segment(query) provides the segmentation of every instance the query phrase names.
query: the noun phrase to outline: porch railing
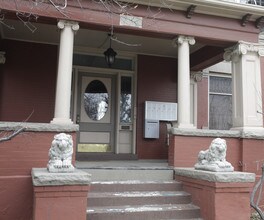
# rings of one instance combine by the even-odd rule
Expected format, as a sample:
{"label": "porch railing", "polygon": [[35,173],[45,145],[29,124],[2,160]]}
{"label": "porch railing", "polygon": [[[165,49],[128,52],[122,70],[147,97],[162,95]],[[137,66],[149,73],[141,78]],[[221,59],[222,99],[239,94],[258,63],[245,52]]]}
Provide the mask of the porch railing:
{"label": "porch railing", "polygon": [[259,215],[261,219],[262,220],[264,220],[264,214],[260,207],[259,206],[260,201],[262,197],[262,193],[264,178],[264,164],[262,167],[262,175],[260,179],[254,187],[251,195],[250,202],[251,207],[253,207]]}

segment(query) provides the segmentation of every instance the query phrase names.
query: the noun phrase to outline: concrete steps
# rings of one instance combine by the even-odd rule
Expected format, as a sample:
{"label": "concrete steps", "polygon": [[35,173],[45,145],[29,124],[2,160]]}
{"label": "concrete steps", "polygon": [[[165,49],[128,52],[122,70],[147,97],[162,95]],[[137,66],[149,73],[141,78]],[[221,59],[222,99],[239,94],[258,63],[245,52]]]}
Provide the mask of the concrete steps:
{"label": "concrete steps", "polygon": [[139,169],[121,168],[107,168],[101,169],[87,168],[83,168],[82,170],[91,174],[92,176],[92,181],[119,181],[136,180],[140,180],[145,181],[152,180],[156,181],[161,180],[172,180],[173,178],[173,172],[175,172],[171,169],[162,169],[164,170],[156,169],[143,169],[137,170]]}
{"label": "concrete steps", "polygon": [[76,161],[76,167],[92,175],[92,181],[126,181],[130,180],[153,181],[164,181],[173,179],[174,172],[172,168],[168,166],[167,162],[163,161],[140,160],[138,161],[110,161],[102,162],[104,161],[94,162],[84,162]]}
{"label": "concrete steps", "polygon": [[200,219],[200,212],[199,208],[191,203],[191,196],[182,190],[182,184],[173,180],[167,180],[163,181],[157,180],[152,181],[136,180],[129,181],[96,181],[91,184],[91,190],[88,196],[88,200],[87,219],[92,220],[102,220],[100,219],[109,220],[124,220],[128,219],[131,220],[164,219],[181,219],[196,220]]}
{"label": "concrete steps", "polygon": [[87,210],[88,218],[86,219],[99,220],[133,220],[162,219],[183,219],[187,220],[199,217],[199,208],[191,204],[181,205],[165,204],[167,205],[161,204],[155,204],[157,205],[123,206],[116,206],[94,207]]}

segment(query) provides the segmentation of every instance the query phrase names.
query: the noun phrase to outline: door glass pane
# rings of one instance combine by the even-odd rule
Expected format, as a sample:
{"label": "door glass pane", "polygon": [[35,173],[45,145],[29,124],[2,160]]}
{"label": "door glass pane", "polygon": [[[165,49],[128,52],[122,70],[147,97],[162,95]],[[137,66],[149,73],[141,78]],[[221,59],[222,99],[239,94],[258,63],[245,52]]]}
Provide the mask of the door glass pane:
{"label": "door glass pane", "polygon": [[121,77],[121,87],[120,106],[120,122],[123,123],[131,123],[132,103],[132,82],[131,77]]}
{"label": "door glass pane", "polygon": [[97,121],[101,120],[105,115],[108,109],[109,95],[105,86],[101,81],[97,80],[92,80],[88,85],[85,91],[84,96],[84,106],[86,113],[91,120]]}

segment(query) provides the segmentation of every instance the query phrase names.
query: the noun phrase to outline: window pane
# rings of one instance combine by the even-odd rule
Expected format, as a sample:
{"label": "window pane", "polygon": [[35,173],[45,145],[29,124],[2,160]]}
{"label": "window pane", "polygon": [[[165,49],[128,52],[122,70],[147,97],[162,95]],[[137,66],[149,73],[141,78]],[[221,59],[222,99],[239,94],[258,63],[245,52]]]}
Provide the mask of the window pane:
{"label": "window pane", "polygon": [[102,119],[105,115],[107,111],[108,107],[109,96],[107,90],[105,86],[101,81],[97,80],[92,80],[94,81],[90,82],[85,91],[84,96],[84,107],[87,114],[89,118],[95,121],[98,121]]}
{"label": "window pane", "polygon": [[[98,67],[105,68],[109,68],[103,56],[98,56],[79,54],[74,54],[73,57],[73,65],[83,66]],[[132,70],[132,60],[126,59],[116,58],[114,64],[111,65],[112,68],[117,69],[128,70]]]}
{"label": "window pane", "polygon": [[210,76],[210,92],[217,93],[225,93],[232,94],[232,86],[231,84],[232,82],[231,78],[222,77]]}
{"label": "window pane", "polygon": [[225,130],[229,130],[232,126],[232,96],[222,95],[210,95],[210,103],[209,112],[210,110],[209,127],[210,129]]}
{"label": "window pane", "polygon": [[121,77],[121,87],[120,106],[120,122],[123,123],[131,123],[132,103],[132,81],[131,77]]}

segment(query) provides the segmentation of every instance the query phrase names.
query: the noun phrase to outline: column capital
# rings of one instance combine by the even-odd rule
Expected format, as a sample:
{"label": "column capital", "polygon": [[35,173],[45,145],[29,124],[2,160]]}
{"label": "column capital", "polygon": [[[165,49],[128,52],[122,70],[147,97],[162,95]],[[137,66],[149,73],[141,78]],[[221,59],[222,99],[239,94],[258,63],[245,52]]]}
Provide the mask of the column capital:
{"label": "column capital", "polygon": [[67,26],[72,28],[73,31],[78,31],[79,29],[79,24],[78,22],[70,21],[63,20],[59,20],[57,24],[57,25],[59,29],[63,29]]}
{"label": "column capital", "polygon": [[186,42],[191,45],[194,45],[195,44],[195,40],[194,37],[180,35],[180,36],[177,37],[173,39],[172,45],[175,47],[176,47],[180,44],[184,44],[182,43]]}
{"label": "column capital", "polygon": [[260,56],[264,56],[264,46],[263,44],[247,42],[243,41],[239,41],[236,45],[233,46],[226,49],[225,48],[224,58],[226,61],[230,61],[237,57],[241,55],[245,55],[249,52],[257,53]]}

